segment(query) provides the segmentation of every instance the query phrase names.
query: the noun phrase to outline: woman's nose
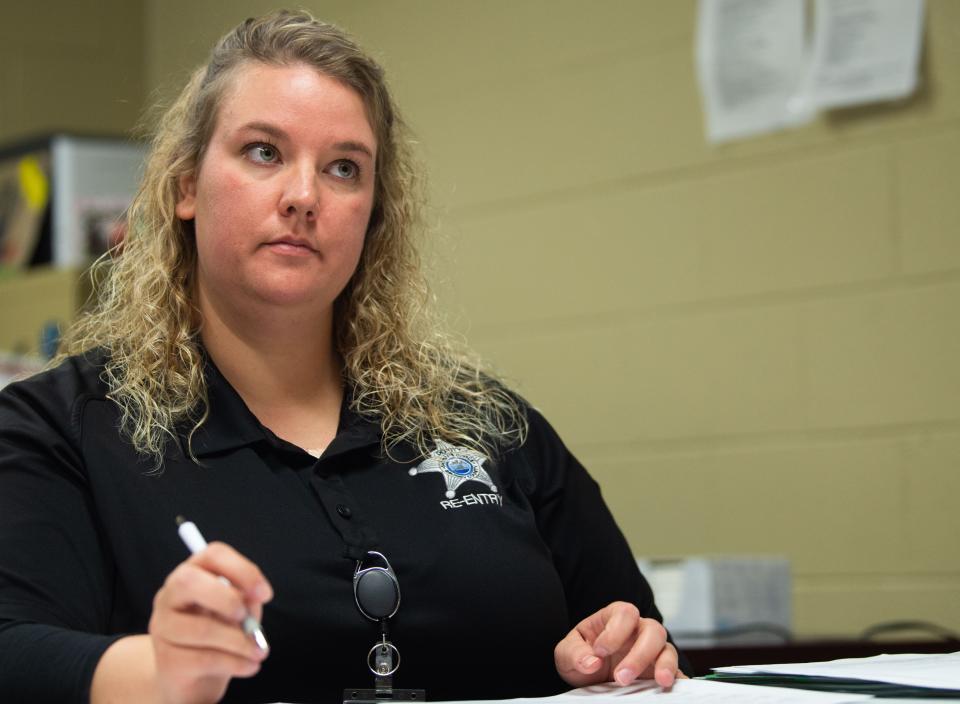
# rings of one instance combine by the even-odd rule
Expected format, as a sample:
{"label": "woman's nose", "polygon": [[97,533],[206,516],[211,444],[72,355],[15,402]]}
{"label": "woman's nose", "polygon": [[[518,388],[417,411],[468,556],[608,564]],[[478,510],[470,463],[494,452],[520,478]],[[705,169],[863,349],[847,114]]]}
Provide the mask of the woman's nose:
{"label": "woman's nose", "polygon": [[309,220],[317,217],[319,206],[319,194],[318,175],[313,168],[290,169],[289,176],[284,183],[284,188],[279,205],[282,214],[289,216],[298,215]]}

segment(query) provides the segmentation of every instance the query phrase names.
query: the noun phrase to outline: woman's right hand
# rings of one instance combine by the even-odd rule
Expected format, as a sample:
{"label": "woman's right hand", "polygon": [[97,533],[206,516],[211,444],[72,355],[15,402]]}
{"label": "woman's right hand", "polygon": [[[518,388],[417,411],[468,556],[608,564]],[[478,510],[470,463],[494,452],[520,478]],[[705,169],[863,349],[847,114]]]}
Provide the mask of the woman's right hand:
{"label": "woman's right hand", "polygon": [[241,624],[248,612],[260,621],[263,605],[272,598],[272,588],[257,566],[228,545],[214,542],[176,567],[156,595],[148,629],[155,657],[156,679],[163,701],[169,704],[205,704],[218,702],[223,696],[232,677],[253,677],[259,670],[262,662],[267,656],[243,630]]}

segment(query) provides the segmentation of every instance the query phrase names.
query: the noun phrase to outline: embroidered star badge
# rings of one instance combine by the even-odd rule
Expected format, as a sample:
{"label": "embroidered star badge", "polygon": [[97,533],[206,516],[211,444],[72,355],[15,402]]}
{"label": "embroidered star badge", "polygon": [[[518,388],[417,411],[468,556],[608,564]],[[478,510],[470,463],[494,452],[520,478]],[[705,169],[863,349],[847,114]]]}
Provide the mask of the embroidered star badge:
{"label": "embroidered star badge", "polygon": [[416,467],[409,470],[411,476],[424,473],[437,472],[442,473],[447,488],[445,496],[450,500],[454,497],[459,486],[465,482],[476,481],[486,484],[493,493],[499,492],[487,471],[483,469],[482,465],[487,459],[483,454],[471,449],[452,445],[440,440],[436,440],[436,449],[422,462]]}

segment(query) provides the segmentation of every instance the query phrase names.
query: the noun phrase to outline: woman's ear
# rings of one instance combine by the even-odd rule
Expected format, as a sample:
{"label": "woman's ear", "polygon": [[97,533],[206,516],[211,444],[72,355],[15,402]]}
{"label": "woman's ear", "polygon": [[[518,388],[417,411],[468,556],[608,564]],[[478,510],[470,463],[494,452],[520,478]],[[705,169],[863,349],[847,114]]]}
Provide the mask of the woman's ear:
{"label": "woman's ear", "polygon": [[196,178],[194,172],[190,172],[181,175],[178,179],[179,197],[175,208],[175,212],[178,218],[182,220],[193,220],[196,213]]}

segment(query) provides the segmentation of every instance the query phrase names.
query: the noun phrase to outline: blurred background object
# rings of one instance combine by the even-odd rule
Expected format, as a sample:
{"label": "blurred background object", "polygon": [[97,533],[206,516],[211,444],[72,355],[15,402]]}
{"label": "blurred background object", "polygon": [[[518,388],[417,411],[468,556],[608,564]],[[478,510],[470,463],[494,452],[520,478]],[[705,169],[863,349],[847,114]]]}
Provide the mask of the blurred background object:
{"label": "blurred background object", "polygon": [[744,643],[755,644],[787,642],[793,640],[791,598],[792,590],[789,561],[784,558],[757,556],[694,556],[674,559],[638,559],[638,565],[653,587],[664,622],[679,647],[687,649]]}

